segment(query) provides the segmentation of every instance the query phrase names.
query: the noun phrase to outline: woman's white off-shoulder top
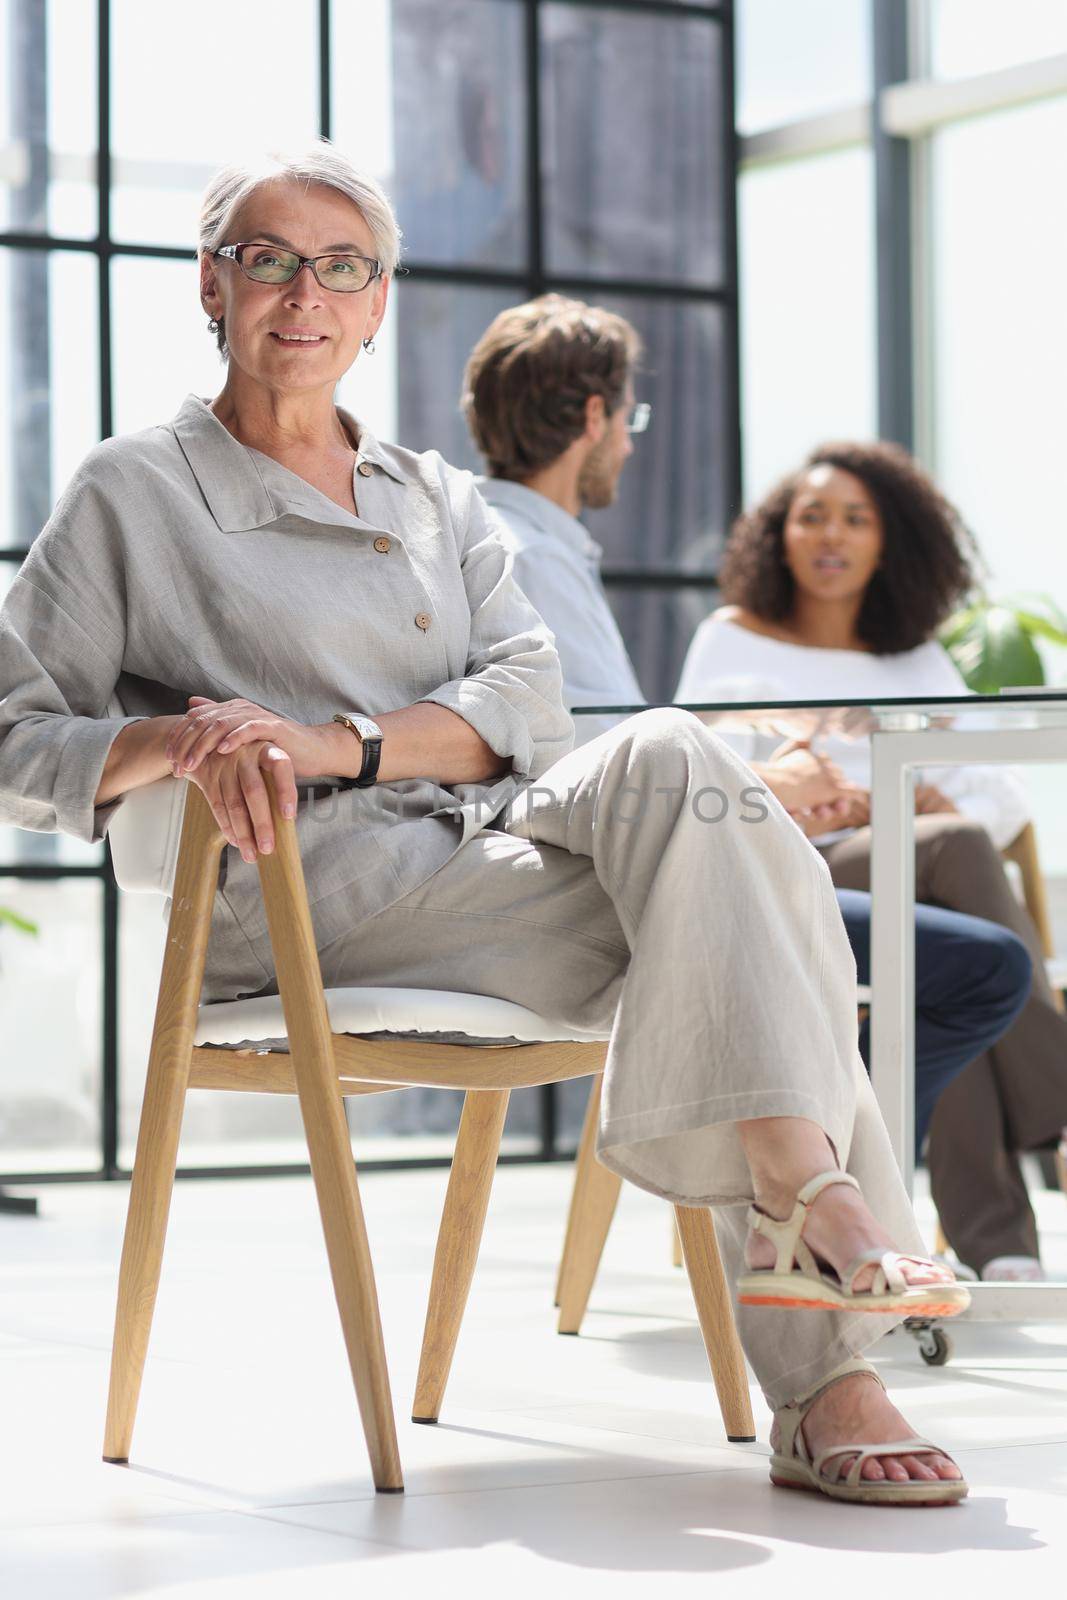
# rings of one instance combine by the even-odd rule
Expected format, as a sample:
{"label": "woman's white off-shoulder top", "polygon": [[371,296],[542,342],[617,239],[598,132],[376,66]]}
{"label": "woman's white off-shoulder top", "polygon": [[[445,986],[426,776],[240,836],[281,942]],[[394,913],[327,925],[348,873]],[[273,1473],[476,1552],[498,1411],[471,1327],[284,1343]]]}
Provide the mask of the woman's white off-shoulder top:
{"label": "woman's white off-shoulder top", "polygon": [[[680,703],[721,700],[788,701],[840,698],[844,700],[967,694],[967,687],[945,650],[934,640],[907,651],[889,655],[805,646],[759,634],[715,612],[699,626],[689,648],[675,698]],[[961,813],[985,825],[999,849],[1012,842],[1030,817],[1022,779],[1011,767],[960,767],[931,768],[921,774],[921,781],[936,784]],[[870,742],[830,736],[818,741],[818,748],[840,766],[850,780],[867,788],[870,783]]]}

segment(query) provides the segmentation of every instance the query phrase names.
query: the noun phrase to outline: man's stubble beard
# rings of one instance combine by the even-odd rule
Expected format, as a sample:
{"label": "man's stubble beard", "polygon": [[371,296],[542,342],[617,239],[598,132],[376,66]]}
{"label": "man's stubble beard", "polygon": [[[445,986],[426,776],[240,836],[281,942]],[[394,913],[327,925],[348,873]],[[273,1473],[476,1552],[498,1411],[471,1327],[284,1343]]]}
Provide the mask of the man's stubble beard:
{"label": "man's stubble beard", "polygon": [[579,478],[578,487],[579,500],[583,508],[591,510],[605,509],[613,504],[616,499],[621,466],[612,461],[607,439],[592,451],[586,461]]}

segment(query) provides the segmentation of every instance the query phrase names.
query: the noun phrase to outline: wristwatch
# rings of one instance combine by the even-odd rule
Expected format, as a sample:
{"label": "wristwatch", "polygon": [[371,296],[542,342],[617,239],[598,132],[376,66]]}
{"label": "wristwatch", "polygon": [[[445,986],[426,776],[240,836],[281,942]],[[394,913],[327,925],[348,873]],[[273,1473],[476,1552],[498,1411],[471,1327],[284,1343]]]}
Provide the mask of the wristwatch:
{"label": "wristwatch", "polygon": [[356,713],[336,713],[332,720],[345,726],[362,744],[362,765],[359,775],[354,781],[354,787],[369,787],[375,783],[379,769],[383,739],[383,730],[372,718]]}

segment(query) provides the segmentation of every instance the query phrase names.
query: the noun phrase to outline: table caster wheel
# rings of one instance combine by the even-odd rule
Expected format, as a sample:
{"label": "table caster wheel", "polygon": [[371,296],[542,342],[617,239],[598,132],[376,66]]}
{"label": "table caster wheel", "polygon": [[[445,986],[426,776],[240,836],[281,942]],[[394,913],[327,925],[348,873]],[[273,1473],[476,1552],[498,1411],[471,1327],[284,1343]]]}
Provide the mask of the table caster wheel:
{"label": "table caster wheel", "polygon": [[951,1357],[952,1349],[950,1339],[939,1326],[924,1330],[918,1337],[920,1353],[924,1363],[930,1366],[938,1367],[946,1365]]}

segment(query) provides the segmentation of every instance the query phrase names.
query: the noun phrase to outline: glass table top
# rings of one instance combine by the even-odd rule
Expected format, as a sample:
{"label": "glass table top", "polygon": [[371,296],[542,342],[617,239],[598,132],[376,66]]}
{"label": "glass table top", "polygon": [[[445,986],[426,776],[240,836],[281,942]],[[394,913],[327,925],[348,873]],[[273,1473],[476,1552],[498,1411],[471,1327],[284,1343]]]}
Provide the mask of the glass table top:
{"label": "glass table top", "polygon": [[[675,708],[691,711],[712,727],[769,733],[788,738],[811,738],[828,735],[857,739],[875,732],[895,730],[917,731],[926,728],[986,729],[1067,726],[1067,688],[1015,689],[998,694],[875,699],[729,700],[675,703]],[[573,707],[571,713],[577,720],[585,716],[630,716],[648,709],[664,709],[673,703],[659,702],[654,705],[608,704]]]}

